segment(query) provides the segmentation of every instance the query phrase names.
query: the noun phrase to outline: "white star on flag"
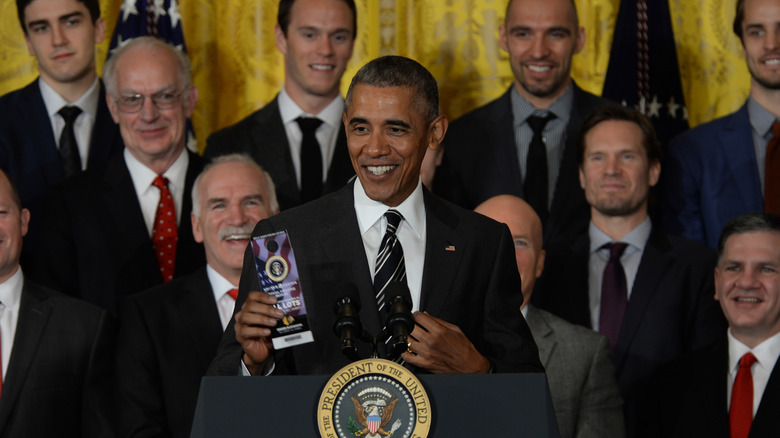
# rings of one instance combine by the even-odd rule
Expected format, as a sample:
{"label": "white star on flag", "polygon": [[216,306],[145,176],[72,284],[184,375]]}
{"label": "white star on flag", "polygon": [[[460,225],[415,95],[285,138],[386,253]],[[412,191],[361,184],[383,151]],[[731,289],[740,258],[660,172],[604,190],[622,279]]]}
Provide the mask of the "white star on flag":
{"label": "white star on flag", "polygon": [[138,11],[135,4],[135,0],[124,0],[120,8],[122,12],[122,22],[126,22],[130,15],[138,15]]}

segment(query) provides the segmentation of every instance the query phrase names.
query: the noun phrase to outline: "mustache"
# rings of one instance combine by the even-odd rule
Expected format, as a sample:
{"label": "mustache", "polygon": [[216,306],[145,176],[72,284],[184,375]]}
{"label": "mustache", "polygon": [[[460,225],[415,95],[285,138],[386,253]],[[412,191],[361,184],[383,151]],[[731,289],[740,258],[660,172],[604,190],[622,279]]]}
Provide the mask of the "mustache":
{"label": "mustache", "polygon": [[220,229],[218,233],[218,237],[222,240],[247,240],[251,238],[251,233],[254,227],[248,224],[241,226],[236,227],[234,226],[228,226]]}

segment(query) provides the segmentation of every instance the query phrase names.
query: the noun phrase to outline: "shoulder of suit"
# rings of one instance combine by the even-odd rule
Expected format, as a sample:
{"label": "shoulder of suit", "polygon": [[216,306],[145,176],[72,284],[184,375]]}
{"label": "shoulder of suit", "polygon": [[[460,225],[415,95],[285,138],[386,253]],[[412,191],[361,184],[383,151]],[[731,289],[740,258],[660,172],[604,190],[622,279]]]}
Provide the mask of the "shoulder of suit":
{"label": "shoulder of suit", "polygon": [[730,126],[739,121],[740,118],[744,118],[749,123],[745,125],[746,132],[750,133],[749,120],[747,114],[747,106],[745,104],[736,111],[704,123],[698,125],[679,134],[670,140],[667,150],[673,154],[682,151],[694,149],[700,150],[704,153],[711,153],[712,147],[711,140],[719,135],[719,132],[725,127]]}
{"label": "shoulder of suit", "polygon": [[99,318],[103,316],[107,311],[93,304],[71,296],[66,295],[60,292],[32,281],[25,277],[24,282],[24,293],[41,303],[51,307],[54,310],[72,314],[72,316]]}
{"label": "shoulder of suit", "polygon": [[666,234],[661,231],[657,231],[658,237],[665,240],[670,246],[670,252],[677,256],[681,263],[694,264],[714,265],[716,257],[716,251],[712,248],[700,242],[689,239],[684,237]]}

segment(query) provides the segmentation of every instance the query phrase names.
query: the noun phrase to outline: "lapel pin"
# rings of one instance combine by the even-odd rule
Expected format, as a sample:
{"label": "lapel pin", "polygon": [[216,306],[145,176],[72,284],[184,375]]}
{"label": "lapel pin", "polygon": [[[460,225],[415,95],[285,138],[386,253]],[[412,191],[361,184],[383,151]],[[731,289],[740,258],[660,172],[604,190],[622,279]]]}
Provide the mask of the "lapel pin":
{"label": "lapel pin", "polygon": [[445,247],[445,251],[449,251],[454,252],[455,250],[455,246],[450,244],[451,245],[449,245]]}

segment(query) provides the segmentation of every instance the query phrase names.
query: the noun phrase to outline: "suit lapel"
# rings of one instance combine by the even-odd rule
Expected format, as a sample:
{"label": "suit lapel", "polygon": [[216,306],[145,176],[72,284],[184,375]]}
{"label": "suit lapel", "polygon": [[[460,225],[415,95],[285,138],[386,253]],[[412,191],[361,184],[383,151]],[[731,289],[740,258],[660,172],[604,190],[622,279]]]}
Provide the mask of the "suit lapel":
{"label": "suit lapel", "polygon": [[106,91],[101,79],[99,85],[100,89],[96,117],[93,127],[89,149],[88,158],[88,169],[106,161],[112,154],[121,150],[122,140],[116,124],[112,118],[105,99]]}
{"label": "suit lapel", "polygon": [[204,267],[192,275],[182,286],[182,292],[177,298],[175,305],[171,306],[171,310],[178,315],[177,319],[185,325],[190,341],[188,345],[194,346],[200,363],[209,363],[214,357],[223,330],[213,292]]}
{"label": "suit lapel", "polygon": [[201,158],[188,150],[183,151],[189,155],[189,162],[185,178],[185,185],[181,213],[179,220],[178,231],[178,238],[176,256],[175,275],[178,276],[189,273],[206,263],[205,262],[205,255],[202,245],[194,241],[190,213],[192,210],[192,187],[196,178],[201,171],[203,167]]}
{"label": "suit lapel", "polygon": [[555,347],[556,343],[554,336],[554,330],[538,310],[532,306],[528,304],[527,311],[526,321],[532,333],[538,348],[540,361],[547,368],[551,354]]}
{"label": "suit lapel", "polygon": [[755,417],[752,424],[749,436],[750,438],[780,436],[780,416],[777,415],[780,410],[780,367],[776,364],[771,374],[761,400]]}
{"label": "suit lapel", "polygon": [[273,178],[280,205],[298,205],[300,201],[300,195],[291,156],[290,148],[279,109],[278,94],[275,99],[254,115],[255,120],[252,125],[251,138],[254,143],[253,150],[266,151],[261,160]]}
{"label": "suit lapel", "polygon": [[124,154],[116,154],[106,165],[104,179],[105,183],[103,191],[104,202],[108,209],[111,216],[122,232],[117,238],[124,238],[126,246],[133,249],[148,244],[150,252],[149,257],[155,258],[151,247],[149,235],[143,220],[143,216],[130,174],[124,159]]}
{"label": "suit lapel", "polygon": [[27,127],[25,131],[29,134],[29,146],[35,147],[25,147],[22,153],[28,158],[24,161],[41,164],[29,168],[42,169],[37,175],[44,179],[47,186],[60,181],[64,178],[64,172],[61,165],[53,131],[37,80],[23,89],[19,112],[25,116],[20,119],[24,121]]}
{"label": "suit lapel", "polygon": [[24,387],[29,370],[33,365],[40,341],[46,327],[52,309],[45,301],[45,297],[39,289],[25,281],[21,298],[17,327],[10,359],[0,401],[0,437],[6,426],[18,398]]}
{"label": "suit lapel", "polygon": [[736,184],[743,204],[742,208],[736,208],[732,211],[742,211],[763,210],[763,197],[761,193],[760,180],[758,174],[747,105],[743,105],[738,111],[729,117],[727,123],[723,124],[717,136],[719,140],[716,145],[721,152],[731,172],[731,178],[721,179],[729,184]]}

